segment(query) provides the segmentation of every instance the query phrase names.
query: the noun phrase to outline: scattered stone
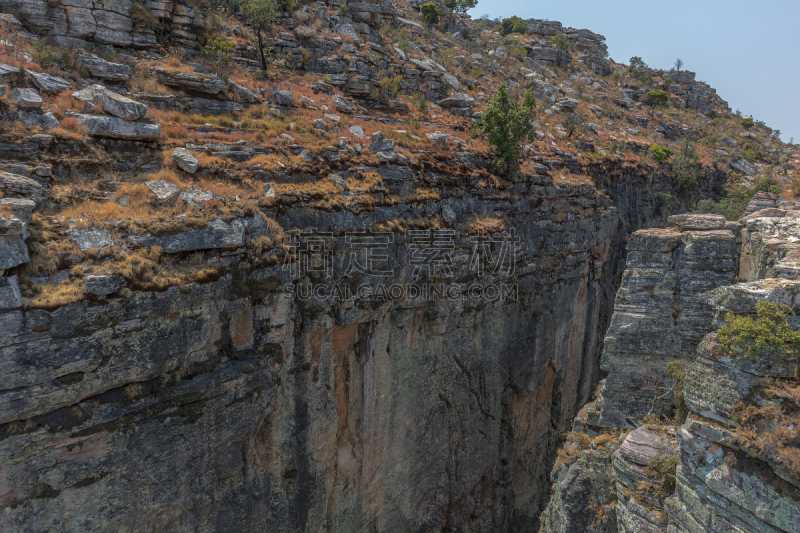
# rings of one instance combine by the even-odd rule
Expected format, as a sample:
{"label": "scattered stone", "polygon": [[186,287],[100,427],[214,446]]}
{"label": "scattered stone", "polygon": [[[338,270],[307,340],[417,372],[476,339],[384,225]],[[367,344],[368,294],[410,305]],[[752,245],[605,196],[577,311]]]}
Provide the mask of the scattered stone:
{"label": "scattered stone", "polygon": [[350,114],[354,113],[355,110],[353,108],[346,100],[340,97],[334,97],[335,109],[343,113]]}
{"label": "scattered stone", "polygon": [[85,275],[83,279],[88,293],[98,296],[105,296],[116,292],[126,285],[125,279],[119,275]]}
{"label": "scattered stone", "polygon": [[379,162],[384,163],[397,161],[400,155],[393,151],[380,151],[375,153],[376,156]]}
{"label": "scattered stone", "polygon": [[45,73],[38,73],[34,71],[26,69],[26,73],[30,76],[35,86],[44,91],[49,92],[57,92],[68,89],[72,89],[72,85],[63,78]]}
{"label": "scattered stone", "polygon": [[83,126],[87,128],[89,135],[93,136],[118,139],[137,140],[156,140],[160,138],[160,125],[126,121],[116,117],[80,114],[75,116]]}
{"label": "scattered stone", "polygon": [[124,64],[109,62],[91,53],[84,53],[78,57],[83,66],[95,77],[110,81],[128,81],[132,72],[132,68]]}
{"label": "scattered stone", "polygon": [[452,223],[456,220],[456,215],[452,209],[448,204],[443,204],[441,208],[442,218],[448,223]]}
{"label": "scattered stone", "polygon": [[0,191],[5,195],[17,195],[26,197],[36,202],[40,200],[43,194],[42,187],[36,180],[23,176],[9,172],[4,171],[0,171]]}
{"label": "scattered stone", "polygon": [[349,38],[357,42],[361,42],[360,41],[359,37],[354,28],[351,24],[340,24],[334,27],[333,31],[344,37]]}
{"label": "scattered stone", "polygon": [[347,190],[348,188],[346,181],[339,175],[337,174],[332,174],[331,173],[330,178],[333,182],[344,190]]}
{"label": "scattered stone", "polygon": [[157,180],[155,181],[148,181],[144,183],[150,189],[154,196],[154,201],[158,203],[164,203],[180,195],[180,189],[173,182],[165,180]]}
{"label": "scattered stone", "polygon": [[265,183],[263,188],[265,197],[275,197],[276,194],[274,189],[271,184],[267,183]]}
{"label": "scattered stone", "polygon": [[440,132],[436,132],[432,133],[426,133],[426,137],[431,141],[436,144],[441,143],[445,143],[449,140],[451,136],[449,134],[445,134]]}
{"label": "scattered stone", "polygon": [[179,167],[185,171],[193,174],[198,170],[199,163],[196,157],[190,152],[187,149],[178,147],[173,150],[171,156],[172,160],[177,163]]}
{"label": "scattered stone", "polygon": [[114,240],[110,232],[103,228],[74,228],[69,230],[69,235],[77,244],[81,251],[85,251],[94,249],[110,247],[114,245]]}
{"label": "scattered stone", "polygon": [[27,109],[37,109],[42,108],[43,102],[39,94],[34,89],[26,88],[15,88],[10,94],[9,99],[20,108]]}

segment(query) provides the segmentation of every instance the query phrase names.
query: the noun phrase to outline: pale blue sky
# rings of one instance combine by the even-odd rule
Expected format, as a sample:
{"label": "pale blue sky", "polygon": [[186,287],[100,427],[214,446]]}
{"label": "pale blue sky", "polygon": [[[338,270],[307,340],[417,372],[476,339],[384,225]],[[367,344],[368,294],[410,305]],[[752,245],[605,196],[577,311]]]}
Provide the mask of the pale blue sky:
{"label": "pale blue sky", "polygon": [[610,58],[627,64],[631,56],[641,56],[650,67],[670,69],[678,56],[685,62],[684,69],[697,72],[697,79],[709,83],[734,111],[738,108],[745,115],[749,115],[782,132],[781,139],[787,142],[794,136],[794,143],[800,143],[800,0],[571,0],[567,2],[533,1],[522,3],[509,0],[479,0],[478,6],[469,12],[474,19],[487,12],[491,18],[517,15],[524,19],[533,18],[556,20],[567,26],[589,29],[606,37]]}

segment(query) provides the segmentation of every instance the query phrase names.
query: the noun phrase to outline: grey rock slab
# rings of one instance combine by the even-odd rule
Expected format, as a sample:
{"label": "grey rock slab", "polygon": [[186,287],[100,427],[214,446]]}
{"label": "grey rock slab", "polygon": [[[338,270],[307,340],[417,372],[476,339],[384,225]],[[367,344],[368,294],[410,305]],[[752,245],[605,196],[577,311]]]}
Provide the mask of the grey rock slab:
{"label": "grey rock slab", "polygon": [[364,133],[363,129],[359,126],[357,125],[353,125],[348,128],[348,131],[358,139],[361,140],[364,138]]}
{"label": "grey rock slab", "polygon": [[669,216],[667,220],[668,225],[676,226],[683,230],[702,230],[723,229],[726,224],[725,217],[721,215],[701,214],[680,214]]}
{"label": "grey rock slab", "polygon": [[220,219],[215,219],[207,224],[203,229],[190,230],[169,236],[150,237],[132,236],[128,237],[128,241],[147,247],[158,246],[165,252],[170,253],[208,249],[225,248],[234,248],[244,246],[245,242],[245,224],[240,220],[234,220],[229,224]]}
{"label": "grey rock slab", "polygon": [[107,275],[85,275],[83,279],[87,292],[99,296],[103,296],[117,292],[120,289],[125,286],[126,283],[124,278],[119,275]]}
{"label": "grey rock slab", "polygon": [[93,105],[95,110],[104,112],[127,121],[135,121],[144,118],[148,109],[146,105],[133,100],[109,90],[105,87],[101,85],[94,85],[85,89],[73,93],[73,97]]}
{"label": "grey rock slab", "polygon": [[43,102],[39,94],[35,89],[25,88],[15,88],[10,94],[9,99],[20,108],[27,109],[37,109],[43,107]]}
{"label": "grey rock slab", "polygon": [[186,72],[173,69],[167,69],[163,67],[158,67],[153,70],[159,81],[165,85],[189,91],[201,92],[207,94],[216,95],[227,88],[226,83],[214,74],[202,74],[194,72]]}
{"label": "grey rock slab", "polygon": [[17,280],[17,276],[9,276],[5,277],[0,277],[0,309],[13,309],[21,306],[21,294]]}
{"label": "grey rock slab", "polygon": [[106,248],[114,245],[114,238],[108,230],[101,228],[74,228],[69,231],[69,235],[76,243],[81,251],[85,251],[100,248]]}
{"label": "grey rock slab", "polygon": [[442,108],[464,108],[471,107],[475,102],[474,98],[470,97],[468,94],[457,93],[437,102]]}
{"label": "grey rock slab", "polygon": [[35,202],[28,199],[16,198],[0,198],[0,206],[8,206],[11,210],[12,215],[18,218],[27,224],[31,222],[32,217],[32,213],[35,207]]}
{"label": "grey rock slab", "polygon": [[209,201],[213,199],[213,194],[209,192],[205,192],[201,190],[195,189],[188,189],[180,192],[180,198],[188,204],[193,205],[199,205],[203,203]]}
{"label": "grey rock slab", "polygon": [[37,112],[31,112],[19,111],[17,114],[17,119],[28,126],[41,128],[45,130],[49,130],[60,126],[58,119],[54,116],[52,112],[43,113]]}
{"label": "grey rock slab", "polygon": [[79,59],[82,64],[90,73],[94,77],[110,81],[128,81],[132,72],[132,68],[128,65],[117,63],[113,63],[105,60],[96,55],[89,53],[79,55]]}
{"label": "grey rock slab", "polygon": [[26,224],[18,218],[12,216],[7,218],[0,218],[0,270],[8,269],[29,261],[29,255],[27,247],[24,241],[27,233]]}
{"label": "grey rock slab", "polygon": [[92,136],[117,139],[132,140],[139,140],[146,141],[160,139],[160,125],[137,122],[129,122],[116,117],[81,114],[75,116],[87,129],[88,133]]}
{"label": "grey rock slab", "polygon": [[26,72],[33,82],[35,86],[44,91],[51,92],[57,92],[68,89],[72,89],[72,85],[63,78],[45,73],[38,73],[31,70],[26,70]]}

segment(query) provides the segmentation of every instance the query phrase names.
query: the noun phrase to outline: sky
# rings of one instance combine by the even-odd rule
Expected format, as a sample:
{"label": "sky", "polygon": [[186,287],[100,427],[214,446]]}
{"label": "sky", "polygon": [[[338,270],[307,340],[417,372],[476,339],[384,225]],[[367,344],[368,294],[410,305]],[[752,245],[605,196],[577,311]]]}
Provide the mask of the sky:
{"label": "sky", "polygon": [[605,36],[610,58],[627,65],[631,56],[641,56],[650,67],[669,69],[679,57],[684,61],[683,69],[698,73],[696,79],[708,83],[728,103],[732,110],[765,122],[767,126],[780,130],[782,141],[800,143],[800,0],[573,0],[561,2],[529,0],[523,3],[510,0],[479,0],[478,6],[468,12],[475,19],[486,13],[492,18],[516,15],[524,19],[534,18],[560,21],[565,27],[584,28]]}

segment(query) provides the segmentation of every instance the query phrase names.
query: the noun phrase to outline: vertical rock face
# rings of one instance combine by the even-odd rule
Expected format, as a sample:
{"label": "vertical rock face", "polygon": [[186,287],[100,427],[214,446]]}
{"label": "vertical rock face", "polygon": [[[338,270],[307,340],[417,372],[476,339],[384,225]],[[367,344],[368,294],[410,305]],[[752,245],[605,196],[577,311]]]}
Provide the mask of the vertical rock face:
{"label": "vertical rock face", "polygon": [[[638,231],[632,235],[628,248],[627,268],[615,304],[615,309],[606,338],[601,364],[603,369],[609,372],[603,392],[600,425],[610,427],[627,427],[626,417],[641,418],[649,414],[661,414],[671,406],[672,398],[661,389],[668,382],[667,365],[674,360],[694,358],[697,345],[712,328],[713,308],[697,296],[707,291],[733,282],[738,270],[736,237],[733,231],[726,229],[711,229],[695,215],[676,221],[686,228],[653,229]],[[726,225],[723,219],[718,225]]]}
{"label": "vertical rock face", "polygon": [[[446,201],[455,216],[482,209],[506,212],[521,241],[516,267],[517,298],[479,300],[381,301],[287,300],[281,287],[305,284],[281,265],[185,288],[65,306],[51,312],[13,308],[0,313],[0,366],[6,386],[0,404],[0,498],[6,510],[0,517],[0,530],[85,532],[130,529],[136,531],[373,531],[390,532],[462,530],[486,532],[535,530],[547,490],[547,473],[555,451],[558,430],[586,400],[599,375],[598,356],[625,235],[617,211],[591,188],[520,184],[520,200],[511,204],[462,193]],[[373,216],[288,208],[279,221],[283,227],[362,228],[375,224]],[[389,253],[394,283],[413,279],[404,247],[399,244]],[[463,278],[470,262],[470,239],[458,239],[452,267]],[[344,262],[347,252],[338,247],[335,261]]]}

